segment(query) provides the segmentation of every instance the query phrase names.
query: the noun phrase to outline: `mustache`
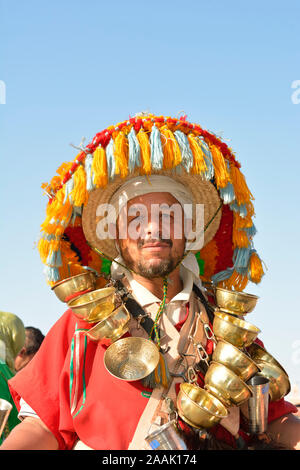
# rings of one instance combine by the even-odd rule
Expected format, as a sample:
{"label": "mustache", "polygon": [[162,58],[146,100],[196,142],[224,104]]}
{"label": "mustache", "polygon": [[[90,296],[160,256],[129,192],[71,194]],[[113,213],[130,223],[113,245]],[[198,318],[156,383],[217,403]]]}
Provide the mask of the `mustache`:
{"label": "mustache", "polygon": [[169,245],[169,247],[173,247],[173,243],[171,239],[167,239],[160,236],[156,238],[152,238],[140,239],[139,240],[137,244],[138,248],[142,248],[145,244],[154,243],[160,242]]}

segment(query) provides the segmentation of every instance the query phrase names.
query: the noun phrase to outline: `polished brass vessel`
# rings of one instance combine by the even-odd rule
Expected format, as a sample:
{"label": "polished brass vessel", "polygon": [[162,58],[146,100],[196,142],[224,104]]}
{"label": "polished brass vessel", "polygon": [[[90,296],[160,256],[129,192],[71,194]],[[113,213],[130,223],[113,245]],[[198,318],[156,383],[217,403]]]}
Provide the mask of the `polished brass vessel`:
{"label": "polished brass vessel", "polygon": [[238,348],[242,349],[250,345],[256,338],[260,332],[260,329],[250,323],[245,321],[230,314],[227,314],[217,310],[214,315],[213,328],[214,334],[217,340],[222,339],[229,342]]}
{"label": "polished brass vessel", "polygon": [[215,287],[214,292],[215,297],[215,301],[219,309],[226,313],[230,313],[243,316],[253,311],[256,305],[257,301],[259,297],[254,295],[242,292],[236,291],[231,290],[218,287]]}
{"label": "polished brass vessel", "polygon": [[81,292],[90,291],[94,290],[96,285],[97,278],[95,274],[91,271],[87,271],[68,278],[58,282],[51,287],[51,288],[61,302],[67,302],[75,296],[80,295]]}
{"label": "polished brass vessel", "polygon": [[220,363],[229,368],[241,378],[245,382],[248,380],[260,371],[260,369],[257,364],[253,361],[249,355],[242,351],[232,344],[222,339],[220,339],[217,343],[212,356],[212,361]]}
{"label": "polished brass vessel", "polygon": [[110,374],[119,379],[127,381],[136,381],[144,378],[151,374],[158,364],[160,356],[157,346],[150,340],[140,337],[127,337],[118,340],[108,347],[104,354],[104,365]]}
{"label": "polished brass vessel", "polygon": [[99,341],[107,345],[108,345],[122,337],[128,330],[128,326],[130,319],[130,314],[124,305],[122,304],[106,317],[85,333],[89,338],[95,341]]}
{"label": "polished brass vessel", "polygon": [[251,390],[241,378],[230,369],[222,364],[212,361],[209,366],[204,378],[205,384],[204,388],[214,395],[226,406],[239,405],[248,400],[251,395]]}
{"label": "polished brass vessel", "polygon": [[194,384],[188,383],[182,383],[180,386],[180,390],[177,399],[177,407],[179,416],[186,422],[193,427],[198,428],[204,428],[208,429],[217,424],[228,415],[228,411],[221,401],[207,391]]}
{"label": "polished brass vessel", "polygon": [[95,322],[105,318],[112,313],[115,307],[115,289],[111,287],[104,288],[98,289],[82,295],[68,302],[68,305],[77,317],[88,322],[94,323]]}

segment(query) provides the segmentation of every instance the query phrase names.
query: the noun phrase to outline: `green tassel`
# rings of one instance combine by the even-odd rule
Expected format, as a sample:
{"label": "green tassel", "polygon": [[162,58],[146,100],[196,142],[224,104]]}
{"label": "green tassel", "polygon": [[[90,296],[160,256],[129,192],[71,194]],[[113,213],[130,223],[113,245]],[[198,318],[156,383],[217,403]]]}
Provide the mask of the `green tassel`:
{"label": "green tassel", "polygon": [[204,261],[201,257],[200,252],[198,252],[195,254],[199,268],[200,275],[203,275],[204,273],[204,266],[205,262]]}
{"label": "green tassel", "polygon": [[106,258],[103,258],[102,261],[101,269],[101,273],[109,275],[110,273],[111,266],[112,262]]}

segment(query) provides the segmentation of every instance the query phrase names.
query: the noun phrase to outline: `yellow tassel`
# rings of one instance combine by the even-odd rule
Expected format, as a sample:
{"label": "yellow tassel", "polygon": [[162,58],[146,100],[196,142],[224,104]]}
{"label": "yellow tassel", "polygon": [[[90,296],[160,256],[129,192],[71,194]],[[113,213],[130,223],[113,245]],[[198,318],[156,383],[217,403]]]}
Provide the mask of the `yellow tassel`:
{"label": "yellow tassel", "polygon": [[80,165],[77,169],[74,174],[74,188],[71,193],[71,198],[73,201],[74,206],[78,206],[80,207],[81,205],[86,203],[88,196],[88,194],[86,188],[86,176],[85,171],[82,165]]}
{"label": "yellow tassel", "polygon": [[37,247],[40,255],[41,261],[45,264],[50,250],[50,242],[47,240],[43,238],[41,238],[38,243]]}
{"label": "yellow tassel", "polygon": [[263,268],[262,263],[258,255],[254,252],[250,257],[249,268],[250,273],[251,281],[255,283],[259,283],[264,274],[265,274]]}
{"label": "yellow tassel", "polygon": [[252,199],[253,200],[254,198],[248,187],[244,176],[240,170],[234,164],[230,164],[230,173],[231,181],[233,185],[236,198],[237,202],[239,205],[247,203]]}
{"label": "yellow tassel", "polygon": [[145,132],[142,127],[137,134],[137,138],[140,146],[141,152],[141,156],[142,164],[141,173],[144,174],[150,174],[151,172],[151,150],[148,136],[146,132]]}
{"label": "yellow tassel", "polygon": [[128,145],[128,141],[123,131],[120,131],[116,137],[114,141],[114,151],[116,166],[116,174],[120,174],[121,177],[124,178],[127,176],[128,172],[128,152],[129,154]]}
{"label": "yellow tassel", "polygon": [[247,214],[246,217],[241,217],[238,213],[234,212],[234,226],[236,230],[239,230],[245,228],[249,228],[253,225],[252,218],[250,214]]}
{"label": "yellow tassel", "polygon": [[171,130],[169,130],[166,126],[162,126],[160,129],[164,157],[163,166],[164,169],[170,169],[176,167],[181,161],[181,154],[179,146]]}
{"label": "yellow tassel", "polygon": [[[250,242],[246,232],[242,230],[237,227],[237,217],[234,216],[233,221],[233,226],[232,239],[234,247],[245,248],[249,246]],[[251,223],[252,225],[252,220]]]}
{"label": "yellow tassel", "polygon": [[194,162],[192,170],[192,173],[197,174],[204,174],[207,169],[207,168],[204,157],[203,152],[199,143],[196,136],[194,134],[190,133],[187,136],[192,153],[194,158]]}
{"label": "yellow tassel", "polygon": [[215,178],[216,184],[218,188],[223,188],[227,185],[230,180],[230,176],[228,172],[227,166],[224,158],[223,155],[217,146],[213,145],[209,145],[210,149],[213,159]]}
{"label": "yellow tassel", "polygon": [[96,187],[104,187],[106,186],[108,182],[107,167],[106,155],[105,150],[102,146],[98,146],[94,152],[93,156],[92,169],[93,177],[93,181]]}

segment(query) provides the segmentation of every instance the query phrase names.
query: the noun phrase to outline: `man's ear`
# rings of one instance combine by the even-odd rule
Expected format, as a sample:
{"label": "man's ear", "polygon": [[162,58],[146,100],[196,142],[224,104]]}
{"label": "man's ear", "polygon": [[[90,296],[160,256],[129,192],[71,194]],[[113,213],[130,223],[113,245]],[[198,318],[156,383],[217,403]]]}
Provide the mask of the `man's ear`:
{"label": "man's ear", "polygon": [[18,354],[18,356],[21,356],[22,358],[26,357],[26,349],[27,348],[23,347],[22,348]]}

